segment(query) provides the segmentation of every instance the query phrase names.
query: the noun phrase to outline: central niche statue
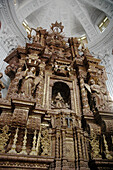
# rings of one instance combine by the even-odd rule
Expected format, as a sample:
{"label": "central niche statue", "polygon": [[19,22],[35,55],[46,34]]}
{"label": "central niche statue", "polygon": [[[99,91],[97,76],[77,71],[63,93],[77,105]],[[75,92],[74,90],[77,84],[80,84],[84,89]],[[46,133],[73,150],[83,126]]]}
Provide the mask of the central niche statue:
{"label": "central niche statue", "polygon": [[64,106],[64,101],[59,91],[57,95],[55,98],[54,103],[57,109],[58,108],[63,108]]}
{"label": "central niche statue", "polygon": [[52,102],[51,104],[52,108],[60,108],[64,109],[68,108],[69,109],[71,108],[70,93],[70,89],[68,85],[62,82],[56,82],[53,87],[52,90]]}

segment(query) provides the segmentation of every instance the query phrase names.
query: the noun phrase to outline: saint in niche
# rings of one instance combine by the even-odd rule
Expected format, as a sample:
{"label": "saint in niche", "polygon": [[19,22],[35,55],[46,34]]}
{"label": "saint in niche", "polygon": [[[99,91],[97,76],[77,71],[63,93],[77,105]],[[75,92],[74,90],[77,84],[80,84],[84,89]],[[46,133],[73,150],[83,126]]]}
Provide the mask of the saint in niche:
{"label": "saint in niche", "polygon": [[70,90],[68,85],[62,82],[56,82],[53,87],[52,90],[52,105],[51,103],[53,109],[54,108],[66,108],[70,109],[71,107],[70,94]]}
{"label": "saint in niche", "polygon": [[64,106],[64,101],[59,91],[57,95],[55,98],[54,103],[57,109],[58,108],[63,108]]}

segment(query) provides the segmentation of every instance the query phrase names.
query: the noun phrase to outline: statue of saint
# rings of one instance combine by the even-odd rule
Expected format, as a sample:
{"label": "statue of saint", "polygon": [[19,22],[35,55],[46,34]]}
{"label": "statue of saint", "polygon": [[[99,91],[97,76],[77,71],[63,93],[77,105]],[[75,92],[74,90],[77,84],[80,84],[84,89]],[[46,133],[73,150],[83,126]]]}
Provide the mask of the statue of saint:
{"label": "statue of saint", "polygon": [[35,88],[35,82],[34,82],[36,75],[35,77],[36,72],[36,68],[35,67],[31,67],[30,69],[27,68],[24,73],[23,78],[24,78],[21,91],[25,96],[32,96],[32,94]]}
{"label": "statue of saint", "polygon": [[55,98],[53,102],[52,100],[52,105],[56,108],[64,108],[64,100],[60,93],[59,91]]}
{"label": "statue of saint", "polygon": [[90,81],[90,86],[92,94],[92,95],[96,101],[97,106],[98,105],[102,105],[103,104],[104,96],[101,90],[101,89],[100,85],[94,83],[96,82],[92,79]]}
{"label": "statue of saint", "polygon": [[95,102],[97,107],[102,105],[104,101],[104,96],[101,90],[101,89],[100,85],[96,84],[95,83],[94,79],[91,79],[90,81],[90,85],[86,84],[85,85],[85,86],[90,93],[91,93],[91,97]]}
{"label": "statue of saint", "polygon": [[65,103],[63,97],[62,97],[60,92],[59,91],[55,98],[52,102],[52,106],[55,108],[69,109],[70,107],[68,103]]}
{"label": "statue of saint", "polygon": [[59,91],[57,95],[58,96],[56,96],[54,101],[55,101],[57,109],[58,108],[62,108],[63,106],[64,101]]}
{"label": "statue of saint", "polygon": [[106,109],[110,107],[113,108],[113,101],[112,101],[108,92],[104,83],[100,80],[99,79],[96,85],[95,82],[92,78],[90,81],[90,85],[86,84],[85,85],[86,89],[91,93],[91,97],[92,101],[94,101],[96,105],[97,108]]}
{"label": "statue of saint", "polygon": [[[5,86],[1,80],[0,81],[0,98],[2,98],[1,90],[5,88]],[[4,76],[2,75],[4,74],[0,73],[0,79]]]}

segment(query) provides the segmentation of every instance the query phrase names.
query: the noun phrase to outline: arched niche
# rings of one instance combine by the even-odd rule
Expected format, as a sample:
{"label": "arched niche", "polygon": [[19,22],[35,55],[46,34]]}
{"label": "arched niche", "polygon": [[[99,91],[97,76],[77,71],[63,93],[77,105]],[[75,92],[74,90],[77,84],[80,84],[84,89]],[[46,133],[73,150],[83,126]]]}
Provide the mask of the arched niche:
{"label": "arched niche", "polygon": [[52,105],[51,103],[52,108],[64,108],[71,109],[71,102],[70,89],[68,85],[66,83],[58,81],[59,82],[55,82],[52,87]]}

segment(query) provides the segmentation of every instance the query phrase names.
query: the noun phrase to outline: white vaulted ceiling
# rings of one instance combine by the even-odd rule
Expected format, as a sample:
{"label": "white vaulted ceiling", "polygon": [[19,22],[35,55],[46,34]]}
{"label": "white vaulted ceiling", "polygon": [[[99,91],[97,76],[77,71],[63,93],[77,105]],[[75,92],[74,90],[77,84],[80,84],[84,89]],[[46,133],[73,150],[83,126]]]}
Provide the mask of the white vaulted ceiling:
{"label": "white vaulted ceiling", "polygon": [[[80,37],[85,34],[87,38],[88,42],[87,46],[88,46],[90,50],[94,55],[102,60],[102,64],[106,66],[107,71],[109,80],[107,84],[111,94],[113,97],[113,92],[112,88],[113,84],[113,69],[112,71],[113,57],[112,53],[113,45],[113,0],[0,0],[0,20],[1,24],[0,33],[0,56],[1,66],[0,71],[4,72],[6,65],[3,60],[10,51],[15,48],[19,45],[24,46],[27,40],[28,41],[27,37],[27,33],[22,25],[23,21],[27,22],[30,28],[35,27],[33,28],[41,27],[45,28],[49,30],[51,23],[55,23],[57,21],[63,23],[64,27],[64,33],[66,37]],[[110,22],[108,26],[105,31],[101,33],[98,27],[99,24],[106,15]],[[7,86],[7,78],[4,74],[4,78],[3,80]]]}
{"label": "white vaulted ceiling", "polygon": [[21,23],[22,23],[22,21],[26,20],[30,27],[38,27],[40,26],[49,29],[51,23],[56,21],[61,22],[63,23],[64,27],[65,35],[68,36],[81,36],[82,34],[86,34],[90,42],[95,36],[96,36],[100,33],[95,22],[99,20],[100,17],[100,21],[104,16],[108,16],[110,20],[112,20],[113,14],[113,3],[112,1],[102,0],[15,0],[15,10],[18,18]]}

